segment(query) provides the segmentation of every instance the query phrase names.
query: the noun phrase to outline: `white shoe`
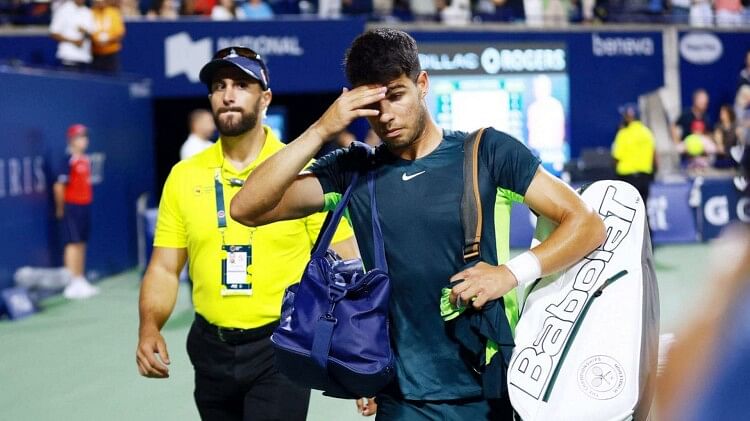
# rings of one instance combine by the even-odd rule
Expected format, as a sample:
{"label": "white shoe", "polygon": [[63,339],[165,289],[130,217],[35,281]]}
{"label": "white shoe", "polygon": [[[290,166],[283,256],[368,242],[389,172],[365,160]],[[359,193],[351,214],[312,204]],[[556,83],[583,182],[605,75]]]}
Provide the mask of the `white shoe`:
{"label": "white shoe", "polygon": [[93,286],[87,281],[83,278],[76,278],[67,286],[63,292],[64,297],[70,299],[84,299],[89,298],[99,293],[99,289]]}

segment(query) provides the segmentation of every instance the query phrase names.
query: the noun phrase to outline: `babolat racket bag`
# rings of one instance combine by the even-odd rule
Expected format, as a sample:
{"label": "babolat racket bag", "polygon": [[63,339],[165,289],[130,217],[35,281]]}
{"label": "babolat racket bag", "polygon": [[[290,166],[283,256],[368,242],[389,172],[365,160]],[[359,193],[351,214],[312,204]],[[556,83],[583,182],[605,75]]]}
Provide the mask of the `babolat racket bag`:
{"label": "babolat racket bag", "polygon": [[[602,245],[576,264],[561,272],[542,278],[533,285],[525,300],[516,330],[515,345],[507,376],[510,399],[515,410],[523,421],[548,420],[644,420],[648,417],[653,396],[658,350],[659,309],[658,292],[644,204],[636,189],[627,183],[618,181],[599,181],[589,186],[581,194],[585,202],[598,211],[607,229],[606,239]],[[547,218],[539,217],[534,241],[543,241],[555,227]]]}
{"label": "babolat racket bag", "polygon": [[390,382],[395,374],[393,353],[389,335],[389,307],[390,285],[374,193],[374,176],[370,173],[368,183],[371,198],[373,231],[375,244],[375,268],[365,273],[359,260],[341,261],[328,247],[358,179],[356,174],[338,206],[327,221],[300,282],[287,288],[282,304],[280,324],[271,337],[279,370],[293,381],[305,387],[322,390],[328,395],[343,398],[372,397]]}

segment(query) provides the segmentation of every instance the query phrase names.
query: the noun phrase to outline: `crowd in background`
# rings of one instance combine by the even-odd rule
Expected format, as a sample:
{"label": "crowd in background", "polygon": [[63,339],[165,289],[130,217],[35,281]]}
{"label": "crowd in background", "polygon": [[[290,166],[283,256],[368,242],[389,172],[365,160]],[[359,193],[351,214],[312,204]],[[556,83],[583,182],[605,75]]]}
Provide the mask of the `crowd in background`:
{"label": "crowd in background", "polygon": [[[536,26],[575,23],[615,22],[624,23],[670,23],[703,26],[736,27],[750,22],[750,0],[374,0],[105,0],[109,5],[119,8],[125,19],[176,19],[186,17],[220,20],[235,20],[266,19],[279,15],[317,15],[324,18],[359,15],[374,21],[431,21],[449,24],[463,24],[473,21],[508,22],[523,23]],[[67,0],[10,0],[0,3],[0,24],[48,24],[57,6]]]}
{"label": "crowd in background", "polygon": [[693,94],[691,103],[672,124],[672,139],[681,155],[682,164],[686,169],[700,172],[710,168],[725,170],[736,168],[742,159],[745,147],[750,141],[750,50],[745,55],[745,65],[739,73],[734,103],[721,104],[717,117],[708,114],[710,93],[703,89],[696,90]]}

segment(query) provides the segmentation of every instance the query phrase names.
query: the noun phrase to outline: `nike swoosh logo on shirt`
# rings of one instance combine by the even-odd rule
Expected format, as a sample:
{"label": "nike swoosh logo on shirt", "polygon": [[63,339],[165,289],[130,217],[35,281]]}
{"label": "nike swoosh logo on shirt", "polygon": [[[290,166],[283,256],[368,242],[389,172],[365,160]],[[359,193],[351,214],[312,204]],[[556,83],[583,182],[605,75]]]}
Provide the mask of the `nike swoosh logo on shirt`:
{"label": "nike swoosh logo on shirt", "polygon": [[402,180],[404,181],[408,181],[426,172],[427,171],[423,171],[410,175],[408,175],[405,173],[402,174]]}

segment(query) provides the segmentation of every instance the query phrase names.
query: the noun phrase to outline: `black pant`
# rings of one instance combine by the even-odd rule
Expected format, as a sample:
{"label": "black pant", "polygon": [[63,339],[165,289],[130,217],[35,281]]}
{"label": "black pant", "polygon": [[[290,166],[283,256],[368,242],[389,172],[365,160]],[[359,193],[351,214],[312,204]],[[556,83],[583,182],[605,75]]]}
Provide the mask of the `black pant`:
{"label": "black pant", "polygon": [[650,193],[650,186],[653,179],[653,175],[644,173],[636,173],[632,174],[619,176],[620,179],[634,186],[642,197],[644,205],[646,209],[646,223],[647,225],[652,247],[653,247],[653,233],[650,228],[650,224],[648,216],[648,203],[647,203]]}
{"label": "black pant", "polygon": [[114,74],[119,73],[120,68],[119,51],[114,53],[105,55],[93,55],[93,60],[91,66],[92,70],[99,72]]}
{"label": "black pant", "polygon": [[635,174],[621,175],[619,177],[620,179],[634,186],[642,197],[644,205],[647,207],[647,201],[649,197],[650,191],[650,185],[654,177],[650,174],[642,173],[633,173]]}
{"label": "black pant", "polygon": [[195,386],[194,397],[202,420],[305,420],[307,413],[310,395],[310,390],[299,387],[284,376],[276,369],[271,341],[269,335],[240,344],[227,343],[203,321],[194,321],[187,339],[187,350],[195,371]]}

